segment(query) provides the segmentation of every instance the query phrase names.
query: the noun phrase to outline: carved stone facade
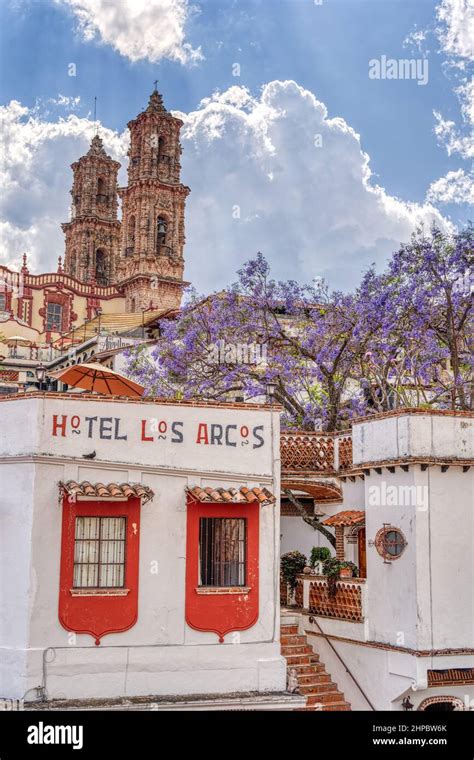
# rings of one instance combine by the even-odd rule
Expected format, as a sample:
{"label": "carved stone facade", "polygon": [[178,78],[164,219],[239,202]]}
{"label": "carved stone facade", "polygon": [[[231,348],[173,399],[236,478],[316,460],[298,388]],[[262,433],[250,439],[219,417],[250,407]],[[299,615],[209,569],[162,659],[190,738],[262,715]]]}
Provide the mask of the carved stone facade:
{"label": "carved stone facade", "polygon": [[[96,135],[87,154],[73,164],[72,215],[71,221],[62,225],[66,238],[65,273],[81,281],[104,286],[115,285],[125,300],[125,311],[130,312],[151,308],[178,308],[181,302],[183,287],[185,228],[185,201],[190,189],[180,183],[181,157],[180,131],[183,123],[165,109],[161,96],[156,89],[150,97],[147,109],[128,124],[131,138],[128,171],[128,186],[118,189],[116,176],[121,165],[105,153],[100,137]],[[118,195],[122,201],[122,223],[117,219]]]}
{"label": "carved stone facade", "polygon": [[65,272],[83,282],[96,282],[100,285],[105,286],[116,283],[116,265],[118,256],[120,233],[120,223],[117,218],[117,173],[121,165],[105,153],[100,136],[96,135],[93,139],[88,153],[72,165],[74,176],[72,192],[72,208],[71,221],[62,225],[66,238]]}
{"label": "carved stone facade", "polygon": [[128,124],[131,136],[127,187],[118,189],[122,202],[122,232],[120,259],[118,266],[119,280],[126,298],[126,309],[131,312],[150,307],[176,307],[180,304],[183,286],[185,229],[184,225],[185,201],[190,189],[180,183],[180,157],[182,150],[180,142],[181,121],[166,111],[159,93],[155,90],[151,95],[147,109]]}
{"label": "carved stone facade", "polygon": [[[147,108],[129,123],[131,138],[127,186],[119,189],[117,179],[120,164],[106,154],[99,134],[93,138],[88,152],[72,164],[73,175],[71,219],[61,225],[66,237],[64,267],[60,256],[56,272],[30,274],[25,253],[20,271],[12,271],[0,264],[0,336],[24,335],[33,345],[50,344],[70,333],[69,341],[82,333],[80,328],[94,318],[153,309],[178,309],[181,303],[183,287],[185,228],[185,201],[190,189],[180,183],[180,132],[183,122],[165,110],[160,94],[156,90],[151,94]],[[118,218],[119,195],[122,200],[122,222]],[[6,354],[10,348],[0,342],[0,355]]]}

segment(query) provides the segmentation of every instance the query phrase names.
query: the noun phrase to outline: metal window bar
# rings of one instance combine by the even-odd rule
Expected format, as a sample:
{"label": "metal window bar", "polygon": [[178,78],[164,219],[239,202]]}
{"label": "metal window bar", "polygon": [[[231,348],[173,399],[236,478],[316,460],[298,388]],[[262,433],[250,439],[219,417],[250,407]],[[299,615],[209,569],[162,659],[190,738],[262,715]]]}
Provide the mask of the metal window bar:
{"label": "metal window bar", "polygon": [[122,588],[125,583],[126,535],[126,517],[76,517],[75,529],[74,566],[73,588]]}
{"label": "metal window bar", "polygon": [[201,518],[199,529],[199,564],[200,574],[199,585],[214,587],[245,586],[246,581],[247,547],[246,518]]}

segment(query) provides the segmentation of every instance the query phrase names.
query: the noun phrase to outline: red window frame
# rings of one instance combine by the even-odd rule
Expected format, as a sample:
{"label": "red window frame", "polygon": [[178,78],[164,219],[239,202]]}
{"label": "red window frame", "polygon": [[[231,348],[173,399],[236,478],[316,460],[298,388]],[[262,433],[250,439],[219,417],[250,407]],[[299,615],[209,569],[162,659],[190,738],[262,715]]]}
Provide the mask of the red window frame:
{"label": "red window frame", "polygon": [[[116,633],[128,630],[136,623],[138,616],[139,555],[140,517],[141,504],[139,498],[133,497],[123,502],[116,502],[109,500],[90,500],[70,502],[66,494],[63,499],[63,508],[59,602],[59,621],[66,630],[93,636],[97,645],[107,633]],[[120,587],[74,587],[75,528],[77,517],[126,517],[126,532],[124,586]]]}
{"label": "red window frame", "polygon": [[[259,614],[259,531],[260,505],[255,503],[243,504],[223,504],[196,501],[188,494],[187,511],[186,591],[186,622],[190,627],[199,631],[211,631],[217,634],[222,644],[225,635],[233,631],[245,630],[256,624]],[[229,518],[245,518],[247,542],[246,585],[226,587],[203,587],[199,585],[199,574],[200,568],[199,547],[200,519],[204,517]]]}

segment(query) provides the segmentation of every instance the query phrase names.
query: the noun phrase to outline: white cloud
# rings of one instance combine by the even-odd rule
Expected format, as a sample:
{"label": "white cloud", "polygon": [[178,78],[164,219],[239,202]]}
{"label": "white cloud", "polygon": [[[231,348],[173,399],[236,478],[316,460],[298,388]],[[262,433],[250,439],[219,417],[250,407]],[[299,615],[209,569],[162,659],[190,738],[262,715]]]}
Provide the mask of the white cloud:
{"label": "white cloud", "polygon": [[[0,263],[17,268],[23,252],[28,251],[31,269],[38,271],[49,271],[56,266],[58,256],[64,254],[64,237],[59,223],[69,220],[70,191],[72,180],[71,163],[86,152],[95,131],[95,125],[90,121],[72,114],[55,122],[47,121],[38,109],[29,110],[17,101],[12,101],[9,105],[0,108],[3,159],[0,171],[0,182],[2,189],[0,200]],[[120,136],[108,129],[101,128],[100,133],[107,151],[115,158],[121,159],[126,154],[126,135]]]}
{"label": "white cloud", "polygon": [[66,96],[59,93],[57,98],[52,98],[48,101],[53,105],[64,108],[68,111],[73,111],[77,110],[80,106],[81,102],[81,97],[79,96],[71,97],[73,96]]}
{"label": "white cloud", "polygon": [[[434,110],[435,124],[434,131],[440,144],[444,147],[449,156],[458,156],[462,161],[474,158],[474,80],[468,76],[468,62],[473,59],[474,42],[474,6],[472,0],[442,0],[435,11],[439,25],[436,30],[440,46],[440,52],[446,57],[445,65],[459,85],[453,89],[459,101],[460,117],[457,122],[445,119],[439,111]],[[472,175],[460,167],[457,171],[451,171],[431,184],[425,199],[434,203],[452,203],[461,204],[472,202],[473,184]]]}
{"label": "white cloud", "polygon": [[474,181],[472,177],[465,173],[463,169],[448,172],[446,176],[439,179],[431,184],[427,194],[427,200],[436,203],[469,203],[474,204]]}
{"label": "white cloud", "polygon": [[463,158],[470,158],[474,157],[474,142],[471,134],[467,130],[465,134],[459,128],[453,120],[445,120],[439,111],[433,111],[436,121],[434,131],[439,141],[445,148],[448,155],[458,154]]}
{"label": "white cloud", "polygon": [[408,48],[424,57],[428,56],[430,52],[426,47],[426,43],[428,35],[428,31],[423,29],[418,29],[416,24],[414,30],[407,35],[403,42],[403,47]]}
{"label": "white cloud", "polygon": [[[186,276],[203,292],[229,283],[238,267],[259,250],[266,254],[276,276],[310,281],[316,276],[326,277],[333,286],[352,288],[359,281],[361,272],[373,261],[380,262],[403,242],[420,222],[446,224],[440,213],[428,204],[405,203],[372,182],[369,158],[361,149],[359,136],[342,118],[329,118],[326,107],[312,93],[292,82],[272,82],[264,87],[260,97],[254,97],[244,88],[235,87],[206,99],[195,112],[180,114],[183,119],[183,181],[191,186],[186,215]],[[0,207],[4,224],[1,233],[0,263],[18,265],[24,250],[31,254],[31,268],[40,271],[52,270],[65,247],[59,223],[68,219],[72,173],[69,165],[87,150],[95,128],[92,123],[73,114],[54,123],[44,120],[15,101],[3,109],[6,158]],[[108,152],[123,163],[121,172],[124,177],[127,137],[101,127],[100,133]]]}
{"label": "white cloud", "polygon": [[317,275],[327,277],[333,285],[352,287],[359,280],[361,272],[373,261],[380,262],[410,236],[416,225],[423,222],[445,224],[441,214],[428,204],[407,203],[390,195],[372,182],[369,157],[362,151],[359,136],[342,118],[329,118],[326,107],[310,92],[292,82],[275,81],[265,85],[260,98],[252,98],[245,88],[234,87],[203,101],[199,109],[183,116],[183,178],[192,189],[187,208],[187,276],[203,289],[224,284],[240,264],[260,250],[268,256],[277,277],[310,280]]}
{"label": "white cloud", "polygon": [[85,41],[89,41],[98,36],[101,40],[132,61],[147,59],[154,63],[164,58],[168,58],[184,64],[194,63],[203,58],[200,48],[194,49],[185,39],[185,27],[190,15],[195,9],[190,6],[187,0],[114,0],[56,0],[57,3],[71,8],[78,22],[78,27]]}
{"label": "white cloud", "polygon": [[437,9],[437,18],[440,24],[437,30],[443,52],[449,56],[468,59],[472,59],[474,51],[474,11],[472,0],[442,0]]}

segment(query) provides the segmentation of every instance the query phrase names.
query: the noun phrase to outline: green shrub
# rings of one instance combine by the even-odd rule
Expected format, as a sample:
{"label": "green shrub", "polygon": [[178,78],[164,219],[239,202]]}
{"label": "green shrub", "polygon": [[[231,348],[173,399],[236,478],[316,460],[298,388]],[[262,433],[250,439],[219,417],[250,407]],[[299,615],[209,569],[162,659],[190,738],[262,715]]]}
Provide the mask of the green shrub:
{"label": "green shrub", "polygon": [[307,565],[307,557],[298,551],[291,551],[293,552],[288,552],[281,557],[281,572],[284,579],[290,586],[293,591],[296,586],[296,576],[303,572],[304,567]]}
{"label": "green shrub", "polygon": [[310,566],[314,568],[317,562],[324,562],[331,558],[331,554],[330,550],[326,547],[313,547],[311,551],[310,558]]}
{"label": "green shrub", "polygon": [[340,560],[335,557],[332,557],[325,561],[323,567],[323,575],[327,576],[328,580],[328,595],[333,598],[337,592],[337,582],[340,577],[340,572],[342,568],[350,568],[352,571],[352,577],[357,577],[358,571],[358,567],[353,563],[349,561],[344,561]]}

